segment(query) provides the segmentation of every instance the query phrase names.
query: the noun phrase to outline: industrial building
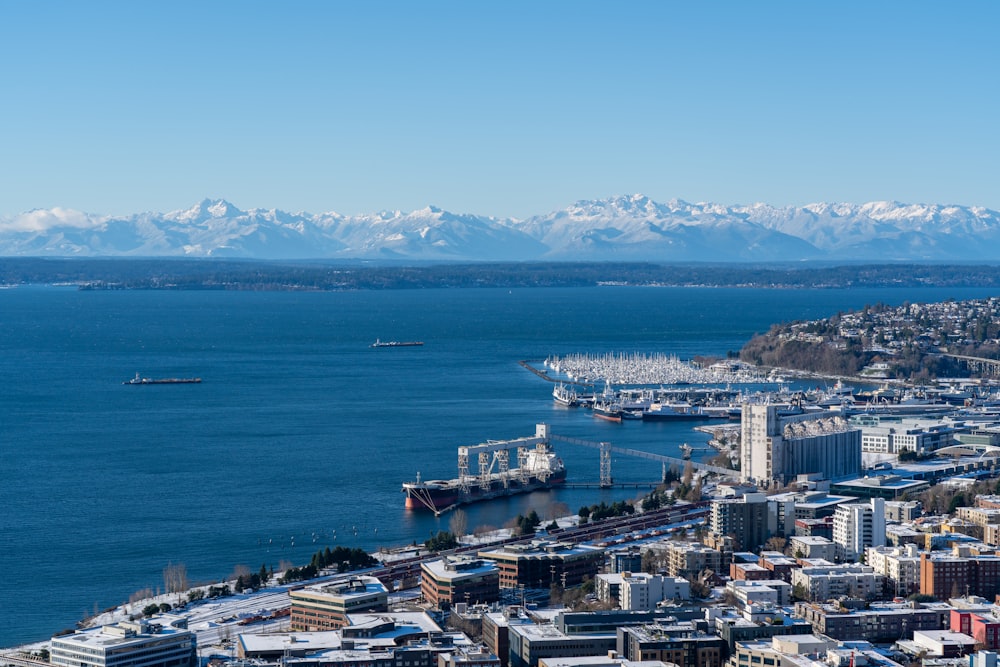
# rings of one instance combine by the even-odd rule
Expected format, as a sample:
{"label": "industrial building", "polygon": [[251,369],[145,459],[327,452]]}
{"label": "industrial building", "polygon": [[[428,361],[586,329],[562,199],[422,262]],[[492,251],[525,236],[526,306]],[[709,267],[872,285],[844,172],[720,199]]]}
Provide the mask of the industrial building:
{"label": "industrial building", "polygon": [[861,470],[861,430],[847,421],[839,413],[828,411],[785,416],[779,415],[778,406],[769,404],[758,405],[746,403],[742,407],[742,447],[741,480],[765,486],[789,484],[802,474],[820,474],[826,479],[836,479],[860,475]]}

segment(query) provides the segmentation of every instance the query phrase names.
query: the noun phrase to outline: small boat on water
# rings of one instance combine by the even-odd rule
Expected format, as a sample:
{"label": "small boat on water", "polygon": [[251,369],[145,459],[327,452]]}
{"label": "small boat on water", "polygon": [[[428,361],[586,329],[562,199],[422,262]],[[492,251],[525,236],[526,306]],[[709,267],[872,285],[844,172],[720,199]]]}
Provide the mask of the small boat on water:
{"label": "small boat on water", "polygon": [[576,391],[572,388],[560,383],[553,388],[553,398],[556,403],[569,407],[573,407],[579,405],[579,398]]}
{"label": "small boat on water", "polygon": [[593,406],[593,417],[612,422],[620,423],[623,417],[621,408],[618,404],[603,402],[595,402]]}
{"label": "small boat on water", "polygon": [[166,384],[184,384],[201,383],[201,377],[185,378],[151,378],[141,377],[139,373],[136,373],[135,377],[125,381],[121,384],[130,385],[143,385]]}
{"label": "small boat on water", "polygon": [[381,341],[380,339],[376,339],[376,341],[369,346],[372,348],[395,347],[409,347],[422,346],[425,344],[421,341]]}

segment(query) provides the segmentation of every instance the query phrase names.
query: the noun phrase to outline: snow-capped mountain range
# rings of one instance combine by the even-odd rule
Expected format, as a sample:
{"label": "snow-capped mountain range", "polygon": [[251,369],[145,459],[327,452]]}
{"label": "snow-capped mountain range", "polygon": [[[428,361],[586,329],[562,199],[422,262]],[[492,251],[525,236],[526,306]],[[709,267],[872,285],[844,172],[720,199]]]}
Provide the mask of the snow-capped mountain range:
{"label": "snow-capped mountain range", "polygon": [[801,207],[775,207],[764,204],[733,206],[672,200],[660,204],[640,194],[576,203],[564,209],[522,220],[453,213],[432,207],[409,212],[387,212],[349,217],[335,213],[289,213],[274,209],[241,210],[225,200],[205,200],[188,209],[164,213],[141,213],[120,217],[84,213],[60,208],[42,209],[0,218],[0,256],[101,257],[221,257],[267,259],[369,259],[429,261],[571,261],[733,262],[825,260],[898,261],[1000,261],[1000,213],[991,209],[952,205],[875,202],[863,204],[814,204]]}

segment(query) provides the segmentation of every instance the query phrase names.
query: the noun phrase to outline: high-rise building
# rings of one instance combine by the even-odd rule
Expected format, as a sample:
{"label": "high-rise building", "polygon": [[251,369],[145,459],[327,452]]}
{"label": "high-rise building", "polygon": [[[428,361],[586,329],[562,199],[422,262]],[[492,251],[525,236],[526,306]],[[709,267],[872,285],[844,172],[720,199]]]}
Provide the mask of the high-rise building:
{"label": "high-rise building", "polygon": [[838,506],[833,517],[833,542],[842,547],[845,560],[854,561],[869,547],[885,546],[886,538],[884,499],[872,498],[868,503],[852,503]]}
{"label": "high-rise building", "polygon": [[756,405],[747,403],[742,406],[742,445],[741,480],[765,486],[783,485],[795,480],[799,474],[820,474],[826,479],[835,479],[859,475],[861,470],[861,431],[836,412],[826,412],[781,416],[776,405]]}
{"label": "high-rise building", "polygon": [[716,535],[728,535],[733,537],[737,548],[745,550],[755,550],[762,546],[769,536],[768,525],[768,505],[766,496],[761,493],[748,493],[737,499],[712,500],[710,515],[710,528]]}

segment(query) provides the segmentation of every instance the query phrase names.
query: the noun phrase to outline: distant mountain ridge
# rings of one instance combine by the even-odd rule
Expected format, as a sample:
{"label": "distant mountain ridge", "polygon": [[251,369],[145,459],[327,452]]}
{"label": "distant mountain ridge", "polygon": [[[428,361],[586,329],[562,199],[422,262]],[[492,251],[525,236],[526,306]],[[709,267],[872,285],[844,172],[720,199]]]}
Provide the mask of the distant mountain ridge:
{"label": "distant mountain ridge", "polygon": [[352,217],[334,213],[290,213],[276,209],[241,210],[228,201],[206,199],[187,209],[165,213],[138,213],[120,217],[85,213],[62,208],[40,209],[0,218],[0,256],[81,257],[219,257],[259,259],[369,259],[429,261],[578,261],[729,262],[831,260],[891,261],[1000,261],[1000,213],[991,209],[953,205],[886,202],[815,204],[799,207],[776,207],[761,203],[742,206],[696,203],[675,199],[660,203],[639,194],[578,202],[560,210],[522,220],[453,213],[433,207],[408,212],[388,211]]}

